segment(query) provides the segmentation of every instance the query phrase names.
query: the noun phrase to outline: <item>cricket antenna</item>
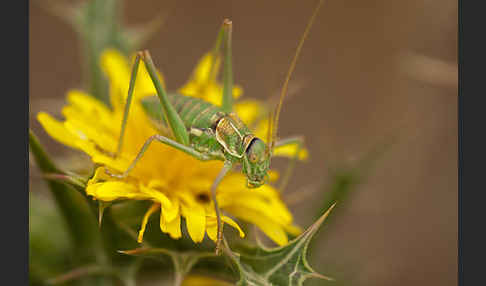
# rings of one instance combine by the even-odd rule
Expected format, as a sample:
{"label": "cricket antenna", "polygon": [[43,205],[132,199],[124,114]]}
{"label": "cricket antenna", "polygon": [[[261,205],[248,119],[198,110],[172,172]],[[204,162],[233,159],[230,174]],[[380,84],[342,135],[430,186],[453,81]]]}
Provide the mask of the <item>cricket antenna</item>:
{"label": "cricket antenna", "polygon": [[279,102],[277,106],[274,119],[272,121],[271,140],[269,143],[270,150],[273,150],[277,136],[278,124],[280,114],[283,101],[287,93],[288,88],[288,84],[293,71],[295,69],[296,63],[306,38],[313,24],[322,4],[325,0],[320,0],[311,17],[307,25],[298,45],[290,66],[281,91],[280,98]]}
{"label": "cricket antenna", "polygon": [[272,139],[273,121],[274,117],[273,116],[273,112],[271,111],[269,115],[267,132],[267,136],[266,141],[268,145],[265,151],[266,155],[266,157],[270,158],[273,150],[271,144]]}

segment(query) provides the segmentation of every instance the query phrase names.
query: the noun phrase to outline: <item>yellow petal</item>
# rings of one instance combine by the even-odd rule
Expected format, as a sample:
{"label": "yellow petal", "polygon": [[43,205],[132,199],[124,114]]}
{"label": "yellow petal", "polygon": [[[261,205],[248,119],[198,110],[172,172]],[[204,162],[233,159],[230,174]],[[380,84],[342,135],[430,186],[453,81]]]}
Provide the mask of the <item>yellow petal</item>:
{"label": "yellow petal", "polygon": [[281,246],[288,243],[288,238],[284,230],[280,224],[272,220],[258,212],[247,211],[248,209],[236,206],[226,209],[226,210],[233,215],[256,225],[271,239],[276,243]]}
{"label": "yellow petal", "polygon": [[[297,142],[292,144],[288,144],[283,146],[275,147],[273,154],[273,156],[287,157],[292,158],[297,153],[298,147]],[[267,117],[258,123],[254,131],[255,136],[262,138],[266,138],[269,125],[268,126],[269,121]],[[306,160],[308,157],[308,151],[304,146],[300,151],[298,155],[298,160]]]}
{"label": "yellow petal", "polygon": [[93,115],[97,115],[103,117],[111,114],[109,108],[102,102],[82,91],[78,90],[70,90],[67,94],[67,100],[72,106],[77,108],[87,114]]}
{"label": "yellow petal", "polygon": [[[214,56],[209,52],[204,55],[199,61],[192,74],[191,79],[178,90],[183,95],[201,98],[210,103],[215,105],[220,106],[222,102],[222,91],[223,93],[222,85],[216,80],[220,67],[221,59],[219,56],[214,62],[214,66],[212,67]],[[235,85],[232,91],[233,98],[239,98],[243,92],[240,86]],[[211,67],[213,72],[211,75]]]}
{"label": "yellow petal", "polygon": [[255,100],[243,100],[238,102],[234,105],[234,109],[238,116],[244,123],[248,125],[252,125],[262,114],[264,112],[264,108],[263,106],[259,101]]}
{"label": "yellow petal", "polygon": [[216,241],[217,239],[217,228],[216,224],[215,226],[210,226],[208,225],[206,229],[207,234],[209,238],[213,241]]}
{"label": "yellow petal", "polygon": [[285,225],[283,226],[286,232],[292,235],[297,236],[301,234],[303,230],[299,226],[293,225]]}
{"label": "yellow petal", "polygon": [[[237,206],[241,208],[245,208],[249,212],[255,212],[265,217],[274,219],[282,224],[288,224],[292,222],[292,215],[285,206],[280,200],[266,198],[247,192],[245,193],[240,193],[237,197],[233,196],[233,198],[226,196],[221,195],[218,200],[220,203],[221,207],[228,211],[228,208],[232,208],[233,206]],[[258,190],[253,191],[258,193]]]}
{"label": "yellow petal", "polygon": [[111,179],[105,172],[105,167],[101,166],[103,167],[98,167],[95,171],[95,172],[92,178],[88,180],[87,186],[88,184],[88,186],[96,183],[100,181],[100,180],[104,180]]}
{"label": "yellow petal", "polygon": [[[100,60],[102,69],[109,79],[112,87],[118,90],[118,93],[114,93],[121,97],[116,99],[115,101],[124,101],[127,95],[131,73],[131,72],[135,57],[133,55],[130,61],[118,51],[114,49],[106,49],[101,55]],[[150,77],[147,72],[144,64],[141,62],[138,69],[136,83],[134,93],[136,98],[141,98],[144,96],[156,94],[156,91]],[[162,86],[165,86],[164,80],[161,74],[157,72],[159,79],[161,82]]]}
{"label": "yellow petal", "polygon": [[279,172],[271,170],[269,170],[268,173],[269,177],[269,181],[272,182],[274,182],[278,180],[279,176]]}
{"label": "yellow petal", "polygon": [[167,223],[167,231],[171,238],[176,239],[178,239],[182,237],[181,228],[181,218],[178,214],[172,221],[168,222]]}
{"label": "yellow petal", "polygon": [[[222,102],[223,87],[220,83],[216,82],[208,82],[207,84],[201,85],[198,86],[200,95],[196,95],[194,96],[199,97],[212,104],[217,106],[221,106]],[[232,91],[233,98],[237,99],[237,98],[241,96],[242,92],[242,91],[241,87],[237,86],[235,86]]]}
{"label": "yellow petal", "polygon": [[153,204],[145,214],[143,218],[141,228],[138,235],[137,242],[140,243],[143,241],[143,236],[149,219],[152,214],[159,209],[160,205],[158,204]]}
{"label": "yellow petal", "polygon": [[65,107],[63,110],[64,117],[69,118],[64,124],[69,131],[74,134],[79,134],[79,136],[88,139],[101,148],[109,152],[115,152],[118,143],[116,138],[97,129],[98,126],[89,123],[83,120],[70,116],[71,108]]}
{"label": "yellow petal", "polygon": [[259,138],[263,138],[268,139],[267,137],[269,124],[269,119],[268,117],[258,121],[255,128],[253,131],[254,135]]}
{"label": "yellow petal", "polygon": [[162,210],[165,222],[171,222],[180,216],[180,206],[179,202],[177,198],[173,198],[173,199],[172,203],[170,207],[164,206],[162,206]]}
{"label": "yellow petal", "polygon": [[243,90],[241,86],[237,85],[236,84],[233,88],[232,93],[234,98],[237,99],[243,94]]}
{"label": "yellow petal", "polygon": [[212,104],[217,106],[221,106],[222,104],[222,97],[223,91],[222,86],[218,84],[215,82],[210,82],[206,84],[201,89],[203,93],[202,98],[206,101]]}
{"label": "yellow petal", "polygon": [[[298,148],[298,144],[287,144],[289,145],[280,146],[275,148],[272,156],[276,156],[293,158],[297,152]],[[306,160],[308,157],[308,153],[307,149],[303,148],[302,148],[299,153],[298,158],[300,160]]]}
{"label": "yellow petal", "polygon": [[219,71],[221,62],[221,57],[216,57],[215,61],[212,53],[209,52],[204,55],[203,56],[199,61],[193,72],[193,78],[192,80],[198,83],[203,83],[207,82],[211,79],[210,77],[211,67],[214,59],[214,64],[213,69],[214,72],[213,76],[217,76],[217,71]]}
{"label": "yellow petal", "polygon": [[[217,239],[217,220],[216,216],[206,216],[207,232],[208,236],[211,240],[216,241]],[[228,224],[239,231],[239,235],[242,238],[246,237],[244,232],[236,222],[230,218],[226,216],[222,216],[222,220],[223,222]]]}
{"label": "yellow petal", "polygon": [[106,201],[111,201],[119,199],[151,199],[139,191],[134,185],[125,182],[119,181],[109,181],[107,182],[103,182],[91,184],[87,186],[86,190],[87,194],[99,200]]}
{"label": "yellow petal", "polygon": [[192,240],[197,243],[203,241],[206,230],[206,216],[204,207],[198,204],[195,204],[188,206],[185,204],[181,204],[183,214],[186,219],[186,224],[188,232]]}
{"label": "yellow petal", "polygon": [[152,197],[155,201],[159,202],[162,206],[162,208],[168,208],[168,209],[172,208],[172,204],[168,197],[164,194],[158,190],[147,187],[146,187],[141,183],[139,186],[140,191],[145,195],[148,197]]}
{"label": "yellow petal", "polygon": [[191,81],[187,83],[177,91],[180,93],[186,96],[190,96],[199,97],[197,96],[200,86],[195,82]]}
{"label": "yellow petal", "polygon": [[154,179],[150,181],[148,185],[148,188],[155,189],[159,189],[159,190],[168,188],[169,185],[168,185],[167,181],[159,179]]}
{"label": "yellow petal", "polygon": [[91,160],[95,163],[102,165],[108,166],[112,172],[117,172],[121,173],[125,171],[128,167],[131,161],[123,156],[123,153],[120,157],[114,158],[108,154],[96,147],[92,144],[83,144],[85,145],[80,145],[81,149],[86,153],[91,156]]}
{"label": "yellow petal", "polygon": [[121,104],[124,100],[126,91],[128,91],[128,85],[130,77],[130,68],[128,65],[127,59],[118,51],[114,49],[106,49],[100,56],[100,64],[103,71],[108,78],[110,82],[110,86],[111,102],[114,106]]}
{"label": "yellow petal", "polygon": [[130,74],[130,68],[127,60],[118,50],[114,49],[106,49],[101,53],[100,57],[100,61],[101,67],[103,71],[109,78],[111,83],[119,84],[119,82],[114,82],[118,80],[120,82],[125,81],[120,85],[127,85]]}
{"label": "yellow petal", "polygon": [[178,203],[176,209],[177,210],[175,216],[169,222],[167,219],[167,214],[166,210],[162,209],[160,220],[160,227],[162,232],[167,233],[169,234],[171,238],[175,239],[179,239],[182,235],[181,230],[181,218],[178,211],[179,207]]}
{"label": "yellow petal", "polygon": [[70,131],[64,126],[64,124],[56,120],[48,114],[44,112],[39,112],[37,116],[38,120],[44,128],[47,133],[56,140],[60,142],[65,145],[69,146],[73,148],[78,148],[77,142],[81,139]]}
{"label": "yellow petal", "polygon": [[259,200],[263,203],[267,204],[271,202],[280,200],[280,195],[278,191],[271,186],[267,184],[261,186],[255,189],[251,189],[246,187],[246,178],[240,174],[231,174],[226,178],[225,178],[218,189],[217,198],[220,205],[223,209],[226,205],[238,204],[247,199],[254,200]]}

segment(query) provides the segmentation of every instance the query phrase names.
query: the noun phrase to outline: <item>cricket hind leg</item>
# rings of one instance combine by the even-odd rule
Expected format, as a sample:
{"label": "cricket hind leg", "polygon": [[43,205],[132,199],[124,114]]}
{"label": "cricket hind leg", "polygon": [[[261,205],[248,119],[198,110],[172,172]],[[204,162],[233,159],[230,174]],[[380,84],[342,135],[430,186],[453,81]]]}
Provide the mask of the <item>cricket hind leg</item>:
{"label": "cricket hind leg", "polygon": [[167,94],[160,81],[158,77],[157,71],[155,66],[148,50],[144,50],[137,53],[138,56],[140,56],[144,63],[147,71],[150,77],[155,88],[160,101],[165,118],[176,141],[186,146],[189,146],[189,135],[187,130],[183,121],[170,101]]}
{"label": "cricket hind leg", "polygon": [[118,157],[121,152],[123,145],[123,141],[126,129],[126,126],[134,91],[139,65],[141,60],[144,62],[145,66],[155,88],[159,99],[161,103],[163,113],[173,135],[177,142],[189,147],[189,136],[185,126],[182,120],[170,102],[166,93],[160,81],[154,64],[148,51],[144,50],[136,53],[136,56],[134,64],[132,68],[127,98],[124,111],[121,128],[117,149],[114,158]]}
{"label": "cricket hind leg", "polygon": [[130,80],[129,85],[127,100],[126,101],[124,111],[118,142],[116,152],[112,157],[116,158],[120,155],[123,145],[123,141],[129,112],[134,90],[137,75],[141,56],[137,53],[134,64],[132,68]]}
{"label": "cricket hind leg", "polygon": [[166,137],[157,134],[148,138],[138,153],[135,158],[124,172],[120,174],[113,173],[107,169],[105,171],[108,175],[115,178],[122,179],[126,178],[143,156],[153,141],[157,141],[167,145],[184,152],[187,154],[192,156],[199,160],[204,161],[210,160],[211,158],[205,154],[199,152],[195,150],[191,147],[186,146]]}
{"label": "cricket hind leg", "polygon": [[290,160],[290,161],[286,169],[283,177],[279,187],[279,192],[283,192],[287,186],[291,176],[292,175],[295,168],[295,165],[302,149],[304,144],[304,139],[301,135],[296,137],[287,138],[276,142],[275,147],[278,147],[290,145],[297,144],[297,148],[295,153]]}

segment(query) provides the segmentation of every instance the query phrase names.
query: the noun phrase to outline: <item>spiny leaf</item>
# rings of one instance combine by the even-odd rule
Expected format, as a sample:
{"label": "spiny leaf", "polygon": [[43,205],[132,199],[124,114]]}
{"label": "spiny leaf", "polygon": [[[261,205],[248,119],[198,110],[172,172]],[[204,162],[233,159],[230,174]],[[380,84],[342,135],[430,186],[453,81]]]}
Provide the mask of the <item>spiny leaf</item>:
{"label": "spiny leaf", "polygon": [[175,271],[175,280],[174,285],[179,285],[182,283],[184,276],[188,274],[197,262],[202,259],[210,257],[216,257],[215,253],[209,252],[198,252],[194,251],[180,252],[172,250],[161,248],[138,248],[138,249],[123,251],[119,251],[120,253],[147,258],[150,258],[163,261],[164,258],[168,256],[172,261],[174,265]]}
{"label": "spiny leaf", "polygon": [[312,269],[307,261],[307,250],[309,243],[316,232],[323,223],[335,205],[334,203],[317,221],[298,237],[291,241],[285,246],[274,248],[268,248],[259,246],[243,249],[238,253],[229,251],[226,247],[225,253],[231,257],[237,266],[240,274],[240,279],[237,285],[302,285],[305,280],[312,277],[328,280],[333,280],[332,278],[319,274]]}

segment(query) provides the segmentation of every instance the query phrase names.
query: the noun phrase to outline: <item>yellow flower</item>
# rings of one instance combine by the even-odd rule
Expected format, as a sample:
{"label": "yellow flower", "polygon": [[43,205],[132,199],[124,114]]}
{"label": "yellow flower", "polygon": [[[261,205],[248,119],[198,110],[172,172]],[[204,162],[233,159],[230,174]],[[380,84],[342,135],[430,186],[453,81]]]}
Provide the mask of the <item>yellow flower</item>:
{"label": "yellow flower", "polygon": [[[138,100],[142,97],[156,93],[143,64],[139,68],[134,98],[126,127],[125,140],[121,154],[115,159],[112,155],[116,150],[130,74],[130,64],[117,51],[109,50],[102,55],[101,64],[110,81],[110,95],[112,109],[82,91],[74,90],[69,91],[67,97],[68,105],[61,110],[66,120],[60,122],[42,111],[38,115],[38,119],[49,135],[66,145],[84,152],[90,156],[92,161],[103,166],[97,168],[86,189],[87,194],[100,201],[129,200],[151,200],[153,204],[146,213],[141,224],[138,241],[141,242],[149,217],[156,212],[160,212],[160,230],[175,239],[181,238],[181,219],[184,217],[189,235],[194,242],[201,242],[206,235],[215,242],[217,235],[216,215],[209,191],[212,184],[224,162],[216,161],[202,162],[182,152],[163,144],[153,143],[126,179],[116,179],[105,174],[105,168],[115,172],[124,172],[147,139],[158,132],[150,123]],[[268,183],[256,190],[246,188],[246,178],[240,173],[230,171],[217,189],[217,199],[222,210],[233,217],[255,224],[270,238],[280,246],[288,242],[287,232],[296,236],[301,230],[292,224],[292,215],[280,198],[279,192]],[[257,101],[247,101],[236,104],[235,108],[248,123],[255,119],[259,106]],[[237,230],[240,236],[244,237],[244,232],[234,220],[228,216],[222,216],[223,221]],[[272,171],[271,180],[275,181],[277,174]],[[206,99],[215,95],[211,93],[202,96]],[[219,83],[214,82],[210,84],[219,88]],[[199,65],[196,70],[203,68]]]}

